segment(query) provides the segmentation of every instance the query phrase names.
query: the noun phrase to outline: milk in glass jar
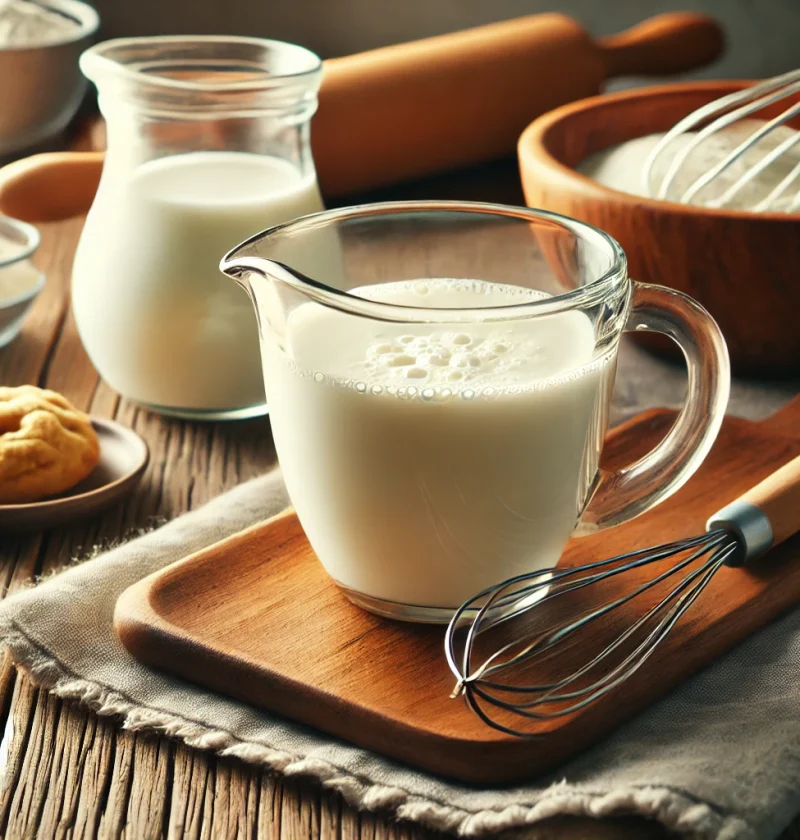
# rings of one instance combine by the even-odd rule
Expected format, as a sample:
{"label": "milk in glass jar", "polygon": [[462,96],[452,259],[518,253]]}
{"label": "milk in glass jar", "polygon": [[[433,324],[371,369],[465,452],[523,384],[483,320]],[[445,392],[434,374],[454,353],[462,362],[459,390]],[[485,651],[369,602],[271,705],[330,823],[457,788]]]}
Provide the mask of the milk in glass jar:
{"label": "milk in glass jar", "polygon": [[82,56],[81,68],[98,87],[100,108],[107,122],[107,151],[100,185],[81,237],[73,269],[72,298],[78,329],[86,350],[102,377],[124,396],[160,413],[196,419],[224,419],[257,415],[266,412],[256,319],[246,294],[218,271],[219,259],[237,243],[270,226],[323,209],[309,143],[309,122],[316,108],[321,72],[320,58],[304,48],[281,42],[239,37],[156,37],[112,40],[93,47]]}

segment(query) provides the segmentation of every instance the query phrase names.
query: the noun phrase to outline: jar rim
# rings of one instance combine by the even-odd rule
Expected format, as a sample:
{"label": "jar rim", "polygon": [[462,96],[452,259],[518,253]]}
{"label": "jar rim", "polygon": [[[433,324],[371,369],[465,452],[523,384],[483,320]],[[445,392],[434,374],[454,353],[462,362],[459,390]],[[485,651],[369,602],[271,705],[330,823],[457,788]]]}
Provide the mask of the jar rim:
{"label": "jar rim", "polygon": [[[321,73],[322,61],[313,51],[299,45],[277,40],[242,36],[193,35],[189,36],[160,35],[111,39],[92,46],[81,55],[80,64],[83,74],[96,83],[99,76],[113,74],[119,78],[137,81],[146,78],[147,84],[164,92],[207,93],[245,93],[274,90],[286,83],[312,79]],[[175,78],[153,72],[160,64],[174,66],[183,62],[235,62],[238,57],[234,54],[236,47],[276,55],[281,54],[298,68],[287,72],[271,72],[262,65],[259,78],[232,80],[222,82]],[[233,48],[230,55],[203,55],[203,51],[214,46],[227,46]],[[177,54],[170,59],[168,53],[171,47],[174,51],[197,49],[195,57]],[[155,50],[163,52],[158,60],[151,53]],[[246,59],[243,54],[238,60]],[[127,53],[127,60],[121,60]]]}

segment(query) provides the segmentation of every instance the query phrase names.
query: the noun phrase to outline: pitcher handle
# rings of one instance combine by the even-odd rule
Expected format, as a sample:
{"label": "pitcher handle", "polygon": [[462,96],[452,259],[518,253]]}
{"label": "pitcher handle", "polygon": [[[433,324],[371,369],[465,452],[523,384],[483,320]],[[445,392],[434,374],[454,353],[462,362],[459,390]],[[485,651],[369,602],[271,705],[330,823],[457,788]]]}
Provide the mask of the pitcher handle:
{"label": "pitcher handle", "polygon": [[676,492],[693,474],[707,455],[719,431],[726,409],[730,386],[730,365],[724,339],[715,321],[703,307],[683,293],[655,285],[633,283],[632,309],[625,329],[631,331],[647,330],[667,335],[679,345],[688,364],[688,388],[686,402],[665,438],[644,457],[617,471],[601,470],[599,482],[581,521],[581,532],[593,531],[620,524],[643,513]]}

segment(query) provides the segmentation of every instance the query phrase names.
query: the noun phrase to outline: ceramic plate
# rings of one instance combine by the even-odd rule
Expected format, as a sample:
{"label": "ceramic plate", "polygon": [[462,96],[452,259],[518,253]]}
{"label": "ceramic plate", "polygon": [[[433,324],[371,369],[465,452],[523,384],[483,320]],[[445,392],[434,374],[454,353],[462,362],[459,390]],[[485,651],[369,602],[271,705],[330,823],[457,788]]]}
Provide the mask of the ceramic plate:
{"label": "ceramic plate", "polygon": [[113,421],[102,419],[92,418],[93,425],[98,435],[100,444],[100,459],[92,473],[85,479],[66,492],[56,497],[33,503],[14,505],[0,505],[0,531],[27,531],[47,528],[96,514],[120,499],[135,488],[150,459],[147,445],[135,432]]}

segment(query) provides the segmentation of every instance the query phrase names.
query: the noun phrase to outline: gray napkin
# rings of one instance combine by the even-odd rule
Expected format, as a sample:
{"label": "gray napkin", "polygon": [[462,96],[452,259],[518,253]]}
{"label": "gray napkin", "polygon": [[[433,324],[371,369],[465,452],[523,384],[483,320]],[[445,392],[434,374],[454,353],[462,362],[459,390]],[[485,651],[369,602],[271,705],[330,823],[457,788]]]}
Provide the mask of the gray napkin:
{"label": "gray napkin", "polygon": [[[505,829],[524,827],[556,814],[601,817],[632,812],[656,819],[688,838],[767,838],[777,835],[800,807],[800,610],[786,616],[557,772],[514,788],[475,790],[412,769],[284,719],[261,712],[143,667],[122,648],[111,629],[115,598],[132,583],[186,555],[280,511],[288,501],[278,472],[242,485],[155,531],[67,570],[0,603],[0,638],[36,681],[63,697],[77,699],[102,714],[119,715],[127,728],[159,730],[194,746],[267,766],[283,774],[311,776],[342,793],[350,803],[365,809],[388,809],[401,818],[467,836],[494,835]],[[646,405],[679,401],[681,373],[628,350],[620,365],[618,418]],[[733,407],[756,418],[768,414],[797,391],[796,387],[770,388],[743,385],[735,391]]]}

